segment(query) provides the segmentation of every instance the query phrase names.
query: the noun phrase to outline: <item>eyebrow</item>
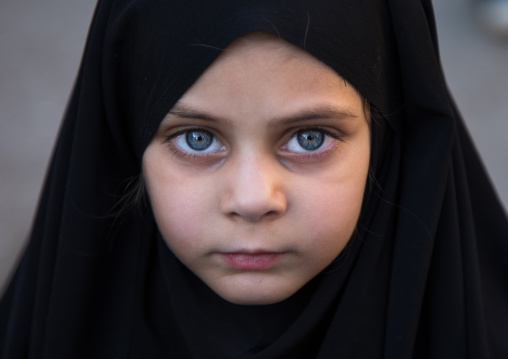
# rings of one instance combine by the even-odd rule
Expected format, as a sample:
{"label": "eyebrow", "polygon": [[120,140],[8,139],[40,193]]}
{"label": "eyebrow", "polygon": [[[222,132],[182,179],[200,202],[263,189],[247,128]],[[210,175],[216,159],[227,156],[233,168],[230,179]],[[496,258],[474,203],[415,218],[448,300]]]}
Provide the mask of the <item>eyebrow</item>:
{"label": "eyebrow", "polygon": [[[348,109],[329,105],[318,105],[318,106],[298,111],[293,114],[288,115],[271,119],[275,122],[290,123],[318,119],[331,119],[344,120],[357,118],[358,116]],[[174,116],[182,118],[197,119],[216,122],[224,121],[225,122],[229,122],[225,119],[208,114],[208,113],[193,109],[187,105],[177,102],[168,113],[168,115]]]}

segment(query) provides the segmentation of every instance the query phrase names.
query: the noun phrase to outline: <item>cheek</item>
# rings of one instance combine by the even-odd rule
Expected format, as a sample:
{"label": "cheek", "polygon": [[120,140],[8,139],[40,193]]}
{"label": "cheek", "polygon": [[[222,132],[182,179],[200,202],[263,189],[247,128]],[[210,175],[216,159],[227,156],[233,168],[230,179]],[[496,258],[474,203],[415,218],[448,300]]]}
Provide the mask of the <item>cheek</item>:
{"label": "cheek", "polygon": [[312,205],[307,206],[306,211],[305,220],[314,240],[306,244],[309,246],[309,252],[316,252],[320,255],[329,256],[333,258],[337,256],[344,247],[350,238],[356,226],[360,211],[363,196],[363,192],[356,188],[351,190],[342,186],[339,190],[336,186],[325,189]]}
{"label": "cheek", "polygon": [[209,191],[205,190],[210,186],[202,185],[195,186],[193,180],[182,181],[183,176],[179,176],[176,171],[159,171],[155,172],[145,171],[145,178],[153,212],[161,234],[176,255],[184,258],[195,249],[199,249],[201,242],[197,239],[206,237],[207,227],[211,221],[210,215],[214,201]]}
{"label": "cheek", "polygon": [[304,219],[306,225],[314,240],[306,243],[308,250],[323,256],[336,257],[347,243],[354,231],[360,214],[368,169],[368,156],[363,156],[361,163],[367,163],[361,166],[347,166],[347,171],[342,167],[334,174],[320,181],[320,185],[309,192],[310,184],[305,184],[296,192],[301,196],[297,200],[304,205],[298,208],[301,212],[300,218]]}

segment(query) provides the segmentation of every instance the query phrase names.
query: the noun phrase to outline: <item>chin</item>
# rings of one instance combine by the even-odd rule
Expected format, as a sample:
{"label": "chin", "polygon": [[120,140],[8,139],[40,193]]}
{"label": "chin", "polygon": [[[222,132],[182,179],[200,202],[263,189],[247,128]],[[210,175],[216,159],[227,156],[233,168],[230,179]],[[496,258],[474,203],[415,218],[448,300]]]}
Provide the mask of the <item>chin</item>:
{"label": "chin", "polygon": [[260,296],[258,295],[255,297],[248,295],[246,296],[242,295],[222,296],[219,294],[222,298],[231,303],[239,305],[266,305],[275,304],[280,302],[290,297],[291,296],[276,296],[272,295],[268,296]]}
{"label": "chin", "polygon": [[231,303],[241,305],[268,305],[277,303],[286,300],[301,288],[285,288],[280,286],[275,288],[271,286],[267,288],[258,285],[247,288],[221,288],[216,291],[213,287],[212,290],[218,295],[225,300]]}

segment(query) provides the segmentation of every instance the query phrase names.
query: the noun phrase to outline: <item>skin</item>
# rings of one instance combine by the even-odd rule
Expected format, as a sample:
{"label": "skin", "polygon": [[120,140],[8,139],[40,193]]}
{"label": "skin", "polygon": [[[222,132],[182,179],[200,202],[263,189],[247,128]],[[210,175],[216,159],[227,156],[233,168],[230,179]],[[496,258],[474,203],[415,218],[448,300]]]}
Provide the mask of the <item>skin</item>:
{"label": "skin", "polygon": [[[303,50],[270,35],[262,33],[251,33],[233,42],[182,97],[162,122],[143,156],[143,173],[156,221],[165,240],[178,259],[222,298],[236,304],[271,304],[287,299],[330,264],[341,252],[353,233],[359,216],[368,170],[370,147],[370,133],[363,99],[356,90],[333,70]],[[310,151],[300,145],[294,134],[310,128],[315,129],[326,137],[320,148]],[[207,130],[215,139],[211,146],[202,151],[193,150],[186,141],[186,131]]]}

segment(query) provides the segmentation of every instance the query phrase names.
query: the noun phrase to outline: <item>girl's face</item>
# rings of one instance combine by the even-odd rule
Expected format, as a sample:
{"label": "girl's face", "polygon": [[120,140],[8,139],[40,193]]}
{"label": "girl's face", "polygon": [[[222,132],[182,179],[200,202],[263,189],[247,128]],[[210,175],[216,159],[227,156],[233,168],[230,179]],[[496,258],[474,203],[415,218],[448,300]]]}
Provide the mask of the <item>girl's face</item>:
{"label": "girl's face", "polygon": [[230,45],[181,98],[162,122],[143,156],[143,172],[156,221],[164,239],[177,257],[216,293],[224,299],[237,304],[272,304],[290,297],[332,262],[342,250],[353,233],[359,216],[368,170],[370,147],[369,127],[363,100],[353,87],[331,69],[304,51],[269,35],[256,33],[240,38]]}

